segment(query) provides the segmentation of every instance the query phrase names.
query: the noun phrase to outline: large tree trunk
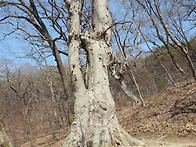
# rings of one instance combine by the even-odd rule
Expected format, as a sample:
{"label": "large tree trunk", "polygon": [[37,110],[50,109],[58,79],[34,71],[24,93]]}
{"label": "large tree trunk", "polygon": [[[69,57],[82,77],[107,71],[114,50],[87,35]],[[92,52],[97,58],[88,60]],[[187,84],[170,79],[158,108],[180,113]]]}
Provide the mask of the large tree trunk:
{"label": "large tree trunk", "polygon": [[[93,9],[93,23],[95,28],[93,32],[86,32],[79,35],[79,10],[81,10],[81,3],[78,1],[72,1],[66,0],[68,6],[71,17],[71,23],[69,51],[69,57],[70,69],[72,74],[72,78],[75,88],[75,104],[74,108],[75,116],[70,133],[61,147],[98,147],[103,146],[107,147],[112,146],[122,146],[141,145],[145,144],[142,141],[134,138],[124,131],[124,129],[120,126],[116,117],[116,113],[115,104],[109,87],[108,70],[109,61],[111,58],[112,50],[110,45],[111,31],[104,31],[112,25],[110,13],[107,8],[107,0],[96,0],[92,1]],[[88,60],[87,64],[88,69],[87,73],[87,77],[84,81],[82,74],[79,62],[79,40],[77,36],[80,36],[81,41],[84,47],[87,52]]]}
{"label": "large tree trunk", "polygon": [[88,48],[90,65],[89,66],[89,82],[88,89],[85,89],[83,92],[79,93],[76,92],[75,109],[75,117],[70,134],[67,138],[65,142],[62,146],[64,147],[75,146],[93,147],[106,146],[104,147],[113,146],[129,146],[134,145],[143,144],[143,142],[132,137],[127,134],[119,124],[116,117],[116,113],[115,104],[109,88],[109,84],[107,67],[106,63],[108,46],[106,44],[104,40],[100,41],[95,41],[91,40],[91,44]]}

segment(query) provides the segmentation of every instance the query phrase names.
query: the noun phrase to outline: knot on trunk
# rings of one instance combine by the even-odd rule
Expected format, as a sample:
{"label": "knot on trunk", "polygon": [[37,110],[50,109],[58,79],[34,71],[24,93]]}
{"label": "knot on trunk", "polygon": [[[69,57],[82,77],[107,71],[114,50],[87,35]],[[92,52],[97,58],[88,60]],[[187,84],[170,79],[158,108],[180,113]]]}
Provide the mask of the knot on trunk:
{"label": "knot on trunk", "polygon": [[102,110],[107,111],[107,103],[103,101],[99,102],[98,101],[99,106]]}
{"label": "knot on trunk", "polygon": [[93,116],[95,116],[95,118],[99,119],[101,121],[106,117],[108,116],[109,111],[108,111],[110,106],[109,105],[107,102],[102,101],[99,101],[95,102],[91,110],[93,111],[91,111]]}

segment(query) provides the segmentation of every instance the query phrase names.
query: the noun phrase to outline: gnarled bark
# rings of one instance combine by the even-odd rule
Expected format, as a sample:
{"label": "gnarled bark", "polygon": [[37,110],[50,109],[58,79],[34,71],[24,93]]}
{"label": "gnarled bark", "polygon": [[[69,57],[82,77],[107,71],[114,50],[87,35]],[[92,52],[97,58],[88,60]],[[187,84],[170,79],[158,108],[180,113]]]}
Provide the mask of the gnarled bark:
{"label": "gnarled bark", "polygon": [[[94,32],[89,32],[79,33],[79,24],[80,17],[79,12],[81,9],[81,5],[80,1],[75,0],[71,1],[67,0],[66,2],[69,7],[70,16],[70,36],[69,53],[70,71],[71,69],[73,83],[75,87],[75,104],[74,108],[75,116],[71,129],[70,133],[61,147],[76,147],[80,146],[87,147],[98,147],[103,146],[107,147],[112,146],[121,146],[144,145],[143,141],[131,137],[128,133],[127,134],[117,121],[115,105],[109,86],[108,71],[108,66],[111,59],[112,49],[110,45],[111,35],[111,30],[107,30],[112,24],[112,20],[111,15],[107,7],[107,0],[92,0],[93,10],[93,18]],[[88,61],[88,68],[85,80],[82,75],[79,60],[79,38],[85,49],[87,51]]]}
{"label": "gnarled bark", "polygon": [[93,146],[97,147],[102,146],[125,146],[138,145],[143,145],[143,142],[130,136],[129,134],[125,132],[121,126],[120,126],[116,117],[116,111],[114,102],[109,88],[109,84],[107,67],[106,63],[108,58],[106,52],[108,47],[104,40],[99,41],[91,40],[91,45],[87,48],[89,56],[90,63],[89,68],[89,84],[88,89],[80,93],[76,92],[75,109],[75,117],[70,134],[67,138],[65,142],[62,146],[64,147],[75,146],[80,146],[89,147]]}

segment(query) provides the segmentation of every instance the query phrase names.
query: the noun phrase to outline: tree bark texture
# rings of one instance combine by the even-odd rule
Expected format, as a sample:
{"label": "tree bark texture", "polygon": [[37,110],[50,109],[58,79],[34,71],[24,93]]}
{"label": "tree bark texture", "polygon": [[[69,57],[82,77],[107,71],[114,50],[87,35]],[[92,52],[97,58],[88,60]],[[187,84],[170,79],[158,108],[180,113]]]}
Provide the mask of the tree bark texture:
{"label": "tree bark texture", "polygon": [[[129,135],[120,125],[117,120],[116,113],[115,104],[109,87],[108,70],[109,61],[111,60],[112,49],[110,45],[111,35],[111,30],[107,30],[112,24],[112,18],[110,13],[107,7],[107,0],[92,0],[93,16],[93,20],[94,30],[90,32],[79,33],[80,29],[80,17],[79,12],[81,9],[81,2],[76,0],[70,1],[71,0],[66,0],[67,5],[69,9],[70,16],[70,31],[69,58],[70,70],[72,74],[72,80],[75,87],[75,101],[74,112],[75,114],[74,121],[72,125],[70,133],[61,147],[98,147],[102,146],[106,147],[113,146],[121,146],[144,145],[142,141],[134,138]],[[82,75],[79,59],[80,40],[84,46],[87,53],[88,62],[87,63],[88,70],[86,74],[87,77],[84,81],[84,77]]]}

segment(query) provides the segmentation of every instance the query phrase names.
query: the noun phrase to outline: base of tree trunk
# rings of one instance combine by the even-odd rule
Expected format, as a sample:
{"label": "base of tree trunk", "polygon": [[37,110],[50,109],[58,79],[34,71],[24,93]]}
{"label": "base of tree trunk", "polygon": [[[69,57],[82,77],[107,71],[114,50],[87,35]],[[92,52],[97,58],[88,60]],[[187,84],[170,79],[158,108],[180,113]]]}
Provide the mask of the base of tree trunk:
{"label": "base of tree trunk", "polygon": [[92,123],[92,127],[81,127],[82,123],[81,125],[79,121],[78,123],[78,127],[74,121],[71,132],[62,145],[62,147],[110,147],[112,146],[113,147],[117,146],[121,147],[140,146],[144,146],[144,142],[140,140],[130,136],[127,132],[125,132],[123,128],[119,125],[117,119],[116,121],[116,117],[115,116],[107,126],[94,126]]}
{"label": "base of tree trunk", "polygon": [[[121,147],[140,146],[144,146],[144,142],[140,140],[130,136],[120,125],[117,119],[116,114],[115,105],[112,101],[104,101],[104,99],[101,99],[97,100],[98,98],[97,99],[93,99],[91,102],[89,101],[79,108],[80,110],[78,114],[76,113],[72,127],[70,133],[63,144],[62,143],[62,147],[106,147],[117,146]],[[77,99],[75,104],[77,108]],[[106,100],[106,96],[105,99]]]}

